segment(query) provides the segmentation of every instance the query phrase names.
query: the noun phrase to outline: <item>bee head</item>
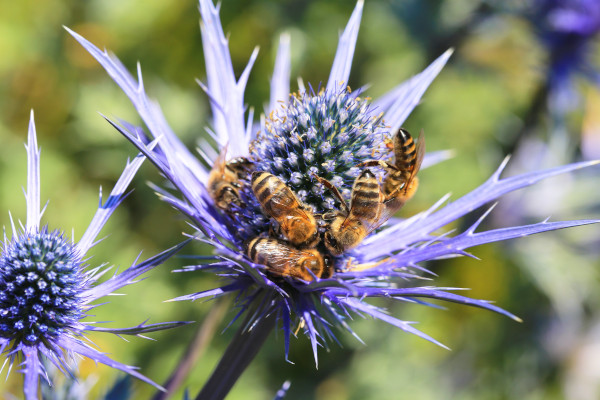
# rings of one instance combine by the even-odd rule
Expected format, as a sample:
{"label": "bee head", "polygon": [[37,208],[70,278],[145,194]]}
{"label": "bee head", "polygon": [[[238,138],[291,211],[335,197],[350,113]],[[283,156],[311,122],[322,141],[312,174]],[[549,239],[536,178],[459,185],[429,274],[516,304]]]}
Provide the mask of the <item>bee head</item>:
{"label": "bee head", "polygon": [[303,247],[310,248],[312,248],[316,246],[320,240],[320,237],[318,229],[315,228],[315,230],[312,236],[308,239]]}
{"label": "bee head", "polygon": [[320,277],[323,271],[323,266],[316,257],[311,257],[310,259],[306,260],[302,263],[302,267],[307,270],[310,270],[315,276]]}
{"label": "bee head", "polygon": [[228,185],[224,185],[218,194],[216,201],[216,205],[221,209],[226,210],[230,208],[230,205],[235,204],[236,206],[240,206],[241,202],[238,194],[234,188]]}

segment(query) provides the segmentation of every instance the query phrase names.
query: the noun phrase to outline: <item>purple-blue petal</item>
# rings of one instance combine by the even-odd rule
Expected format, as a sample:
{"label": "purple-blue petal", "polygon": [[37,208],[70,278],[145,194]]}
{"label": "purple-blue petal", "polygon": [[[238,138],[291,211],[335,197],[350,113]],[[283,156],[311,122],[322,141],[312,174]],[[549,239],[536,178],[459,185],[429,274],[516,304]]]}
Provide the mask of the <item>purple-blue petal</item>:
{"label": "purple-blue petal", "polygon": [[337,92],[342,85],[347,85],[353,57],[361,19],[364,2],[364,0],[359,0],[344,31],[340,37],[338,46],[325,91],[332,93]]}
{"label": "purple-blue petal", "polygon": [[138,277],[153,268],[159,265],[182,249],[192,239],[189,239],[140,263],[136,263],[120,274],[116,274],[106,281],[88,289],[82,293],[82,297],[86,300],[86,304],[114,292],[123,287],[136,282]]}
{"label": "purple-blue petal", "polygon": [[185,207],[183,202],[171,196],[166,195],[166,199],[176,207],[187,213],[191,218],[205,234],[210,235],[207,231],[211,229],[217,234],[224,236],[228,236],[226,229],[218,220],[219,216],[215,209],[210,196],[202,181],[195,175],[191,171],[186,165],[181,164],[178,158],[168,158],[155,150],[154,151],[136,134],[127,129],[106,118],[109,123],[141,151],[180,192],[190,205],[189,207]]}
{"label": "purple-blue petal", "polygon": [[[469,298],[457,294],[446,292],[452,288],[421,287],[401,288],[392,288],[386,287],[382,288],[376,287],[359,287],[358,294],[352,296],[357,298],[368,297],[390,297],[402,299],[423,297],[466,305],[486,309],[508,317],[520,322],[520,319],[511,313],[491,304],[487,301]],[[349,295],[340,289],[332,289],[325,292],[329,296],[336,296],[341,297]]]}
{"label": "purple-blue petal", "polygon": [[269,109],[265,111],[267,115],[272,111],[280,106],[287,103],[290,92],[290,74],[291,66],[290,35],[287,33],[283,33],[280,37],[275,63],[273,75],[271,79],[270,102]]}
{"label": "purple-blue petal", "polygon": [[437,211],[421,217],[413,224],[404,224],[399,227],[391,227],[373,235],[365,245],[357,249],[360,253],[367,255],[373,260],[377,258],[408,247],[410,244],[426,240],[432,232],[509,192],[531,185],[539,181],[553,176],[598,164],[598,161],[576,163],[540,171],[523,174],[508,178],[501,179],[500,175],[508,160],[504,161],[500,167],[485,183],[464,196]]}
{"label": "purple-blue petal", "polygon": [[248,75],[257,55],[257,50],[254,51],[246,68],[238,82],[236,80],[226,38],[219,17],[219,7],[215,7],[211,0],[200,0],[199,5],[202,20],[201,27],[202,38],[207,74],[207,85],[205,89],[211,101],[213,113],[215,131],[221,148],[228,144],[231,157],[247,155],[250,138],[246,136],[244,114],[244,94],[245,86]]}
{"label": "purple-blue petal", "polygon": [[423,71],[397,87],[377,101],[373,103],[374,109],[378,112],[385,112],[384,117],[386,124],[390,126],[391,131],[395,131],[402,126],[406,119],[418,104],[422,96],[431,83],[439,73],[446,63],[454,50],[450,49],[440,56],[429,66]]}
{"label": "purple-blue petal", "polygon": [[220,287],[208,290],[186,295],[177,297],[168,301],[193,301],[201,298],[205,298],[210,297],[215,298],[225,294],[241,290],[248,285],[241,285],[237,282],[234,283]]}
{"label": "purple-blue petal", "polygon": [[109,75],[119,86],[131,101],[154,138],[162,138],[160,145],[166,155],[172,159],[176,159],[180,163],[184,163],[191,172],[203,181],[207,176],[208,172],[180,141],[170,128],[159,106],[147,98],[144,89],[141,70],[138,64],[138,83],[118,59],[99,49],[90,42],[70,29],[65,27],[68,32],[102,65]]}
{"label": "purple-blue petal", "polygon": [[40,151],[38,148],[33,110],[31,111],[28,134],[28,142],[26,146],[27,152],[27,190],[26,194],[27,216],[26,227],[28,231],[38,231],[39,227],[41,215],[40,210]]}
{"label": "purple-blue petal", "polygon": [[136,371],[135,367],[134,367],[120,363],[111,359],[104,354],[78,341],[67,338],[63,338],[60,344],[62,348],[67,349],[88,358],[108,366],[112,368],[120,370],[145,382],[150,384],[160,390],[164,391],[164,388],[143,375]]}
{"label": "purple-blue petal", "polygon": [[317,337],[318,333],[313,323],[311,315],[308,310],[303,312],[302,317],[305,323],[306,327],[305,329],[308,333],[312,348],[315,361],[316,368],[318,368],[318,339]]}
{"label": "purple-blue petal", "polygon": [[127,195],[126,191],[130,183],[145,159],[143,155],[139,154],[132,162],[128,162],[121,175],[106,201],[102,204],[102,193],[100,190],[100,204],[93,218],[81,239],[77,244],[80,254],[86,254],[89,249],[93,246],[97,236],[112,214],[121,203]]}
{"label": "purple-blue petal", "polygon": [[379,319],[399,328],[404,331],[415,335],[433,343],[443,348],[447,349],[449,348],[436,340],[411,326],[412,322],[402,321],[387,314],[377,307],[365,303],[358,299],[350,297],[345,298],[340,298],[339,301],[345,304],[350,308],[357,312],[362,312],[371,316],[374,318]]}
{"label": "purple-blue petal", "polygon": [[372,269],[342,274],[347,276],[358,277],[376,276],[387,273],[386,271],[421,262],[445,257],[453,255],[465,255],[464,250],[478,245],[517,238],[548,231],[597,223],[600,221],[596,220],[577,220],[573,221],[546,222],[516,227],[496,229],[478,233],[474,233],[469,230],[451,238],[447,238],[439,242],[427,246],[411,248],[401,253],[391,257]]}

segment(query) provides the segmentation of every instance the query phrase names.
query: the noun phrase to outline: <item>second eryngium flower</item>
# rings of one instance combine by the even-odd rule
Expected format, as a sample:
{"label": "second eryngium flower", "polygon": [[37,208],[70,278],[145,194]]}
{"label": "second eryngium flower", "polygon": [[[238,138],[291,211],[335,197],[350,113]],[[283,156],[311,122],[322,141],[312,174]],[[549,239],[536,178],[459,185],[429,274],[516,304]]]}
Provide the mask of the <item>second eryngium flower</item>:
{"label": "second eryngium flower", "polygon": [[135,367],[115,361],[91,344],[87,336],[91,332],[102,332],[120,335],[140,335],[144,333],[175,327],[186,322],[163,323],[148,325],[143,322],[138,326],[118,329],[104,328],[86,319],[89,311],[98,306],[95,302],[136,281],[138,277],[161,263],[175,253],[181,245],[138,263],[102,282],[98,281],[111,268],[102,266],[90,268],[86,254],[97,242],[98,235],[112,214],[127,195],[127,188],[145,158],[139,154],[133,161],[128,163],[107,200],[103,202],[101,192],[98,209],[79,242],[67,238],[60,230],[51,230],[41,224],[41,218],[45,208],[40,209],[40,155],[32,111],[26,148],[28,161],[26,198],[27,208],[27,219],[24,227],[19,221],[20,229],[11,218],[12,238],[8,239],[5,232],[0,255],[0,352],[5,358],[1,369],[9,364],[9,371],[16,362],[24,376],[24,392],[26,400],[37,400],[40,376],[52,385],[44,364],[51,363],[60,371],[75,379],[75,356],[85,357],[127,373],[160,388],[156,383],[139,373]]}

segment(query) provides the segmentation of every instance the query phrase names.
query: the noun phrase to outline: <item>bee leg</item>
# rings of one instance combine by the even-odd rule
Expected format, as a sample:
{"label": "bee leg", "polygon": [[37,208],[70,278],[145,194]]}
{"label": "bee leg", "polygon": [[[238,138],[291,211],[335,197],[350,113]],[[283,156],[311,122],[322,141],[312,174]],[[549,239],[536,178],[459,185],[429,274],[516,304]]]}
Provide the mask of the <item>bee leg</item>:
{"label": "bee leg", "polygon": [[281,234],[281,230],[280,225],[273,221],[271,221],[269,225],[269,229],[268,234],[269,237],[278,238],[279,238]]}
{"label": "bee leg", "polygon": [[330,211],[325,213],[321,215],[322,220],[323,220],[327,221],[335,219],[337,215],[337,212],[335,211]]}
{"label": "bee leg", "polygon": [[357,163],[357,167],[373,167],[378,166],[384,169],[398,171],[398,168],[394,165],[387,162],[383,160],[367,160],[358,164]]}
{"label": "bee leg", "polygon": [[314,214],[314,216],[317,222],[318,226],[322,226],[324,225],[326,220],[324,217],[330,217],[329,215],[325,215],[332,213],[332,211],[328,211],[330,212]]}
{"label": "bee leg", "polygon": [[314,174],[311,175],[319,182],[329,189],[340,202],[346,213],[349,214],[349,209],[347,204],[343,197],[339,191],[332,183],[325,179]]}

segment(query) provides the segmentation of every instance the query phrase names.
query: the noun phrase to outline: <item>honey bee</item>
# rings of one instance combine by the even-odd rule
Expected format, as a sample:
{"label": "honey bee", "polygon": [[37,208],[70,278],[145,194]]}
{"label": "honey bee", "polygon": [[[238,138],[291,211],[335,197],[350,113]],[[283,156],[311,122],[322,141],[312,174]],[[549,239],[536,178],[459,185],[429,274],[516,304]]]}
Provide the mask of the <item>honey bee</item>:
{"label": "honey bee", "polygon": [[246,179],[250,173],[254,168],[254,164],[248,159],[241,157],[235,158],[229,161],[225,161],[227,147],[225,147],[216,160],[208,178],[208,190],[217,207],[226,211],[230,211],[232,204],[240,207],[244,204],[240,198],[239,190],[242,186],[241,180]]}
{"label": "honey bee", "polygon": [[283,277],[290,277],[307,281],[313,281],[315,276],[318,278],[330,278],[333,272],[332,263],[329,257],[324,257],[317,249],[298,249],[281,240],[270,238],[257,237],[246,243],[246,250],[247,254],[253,262],[265,265],[271,274]]}
{"label": "honey bee", "polygon": [[340,255],[346,251],[355,247],[370,233],[386,221],[391,214],[386,214],[385,198],[377,178],[369,169],[365,168],[355,181],[352,190],[350,206],[347,205],[338,189],[325,179],[320,177],[315,177],[332,192],[340,200],[343,210],[322,215],[324,220],[330,220],[326,228],[323,238],[324,245],[330,253],[336,256]]}
{"label": "honey bee", "polygon": [[392,164],[382,160],[369,160],[359,164],[358,166],[380,166],[388,171],[384,179],[383,186],[383,190],[385,197],[385,204],[390,214],[394,214],[409,200],[413,197],[418,187],[419,182],[416,175],[419,170],[425,154],[425,140],[422,132],[420,133],[416,146],[411,134],[406,130],[400,127],[394,137],[393,144],[395,162]]}
{"label": "honey bee", "polygon": [[390,164],[381,160],[370,160],[363,162],[358,166],[379,166],[388,170],[383,183],[383,192],[375,175],[366,167],[356,179],[352,189],[350,206],[348,207],[339,190],[328,181],[319,177],[315,177],[323,184],[340,200],[343,210],[332,215],[325,214],[322,218],[331,220],[323,237],[323,242],[330,253],[337,256],[357,246],[368,235],[383,224],[409,200],[417,190],[418,184],[416,174],[420,168],[424,155],[424,140],[421,134],[416,146],[411,136],[405,129],[399,129],[394,139],[395,164]]}
{"label": "honey bee", "polygon": [[278,223],[280,231],[289,242],[300,248],[312,248],[316,246],[319,241],[319,233],[316,219],[310,207],[302,203],[288,186],[276,176],[267,172],[255,171],[252,175],[252,189],[256,198],[261,205],[265,214],[274,219]]}

